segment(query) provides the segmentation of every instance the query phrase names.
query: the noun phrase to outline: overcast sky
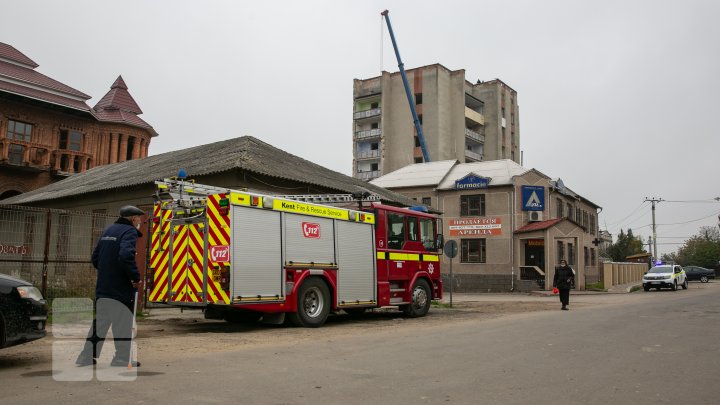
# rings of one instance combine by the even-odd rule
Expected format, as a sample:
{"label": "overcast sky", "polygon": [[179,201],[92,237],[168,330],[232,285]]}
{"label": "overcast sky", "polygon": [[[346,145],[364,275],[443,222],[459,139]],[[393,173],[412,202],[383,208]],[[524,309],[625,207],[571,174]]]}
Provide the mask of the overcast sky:
{"label": "overcast sky", "polygon": [[518,92],[521,145],[525,166],[562,180],[571,189],[603,207],[599,224],[614,234],[629,227],[646,241],[651,232],[650,196],[669,200],[656,205],[660,253],[672,252],[702,226],[717,226],[720,203],[712,199],[720,196],[718,118],[720,87],[720,2],[710,0],[584,1],[565,0],[525,1],[230,1],[126,0],[121,2],[5,0],[0,41],[12,45],[39,64],[38,71],[92,96],[91,107],[105,94],[118,75],[122,75],[146,120],[161,134],[151,142],[150,155],[211,142],[248,135],[349,176],[352,164],[352,80],[378,76],[382,70],[397,71],[397,64],[379,12],[388,8],[406,69],[437,63],[454,70],[465,69],[468,81],[501,79]]}

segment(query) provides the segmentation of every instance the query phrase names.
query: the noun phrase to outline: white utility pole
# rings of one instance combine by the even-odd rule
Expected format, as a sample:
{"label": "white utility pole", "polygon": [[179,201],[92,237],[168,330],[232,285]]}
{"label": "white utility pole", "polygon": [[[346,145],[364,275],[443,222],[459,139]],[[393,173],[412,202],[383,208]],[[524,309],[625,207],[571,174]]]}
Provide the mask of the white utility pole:
{"label": "white utility pole", "polygon": [[654,197],[651,200],[646,197],[644,201],[646,202],[649,201],[652,203],[652,226],[653,252],[653,258],[655,262],[658,258],[657,253],[657,237],[656,230],[655,209],[655,205],[663,200],[662,198],[658,198]]}

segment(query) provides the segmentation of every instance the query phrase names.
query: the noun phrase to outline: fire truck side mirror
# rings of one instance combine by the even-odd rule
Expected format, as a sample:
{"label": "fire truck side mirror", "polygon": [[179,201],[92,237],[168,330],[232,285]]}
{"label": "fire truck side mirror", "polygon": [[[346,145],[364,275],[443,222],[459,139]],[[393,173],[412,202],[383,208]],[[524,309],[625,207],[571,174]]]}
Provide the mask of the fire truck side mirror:
{"label": "fire truck side mirror", "polygon": [[443,249],[444,243],[444,238],[443,234],[438,234],[437,237],[435,247],[438,251]]}

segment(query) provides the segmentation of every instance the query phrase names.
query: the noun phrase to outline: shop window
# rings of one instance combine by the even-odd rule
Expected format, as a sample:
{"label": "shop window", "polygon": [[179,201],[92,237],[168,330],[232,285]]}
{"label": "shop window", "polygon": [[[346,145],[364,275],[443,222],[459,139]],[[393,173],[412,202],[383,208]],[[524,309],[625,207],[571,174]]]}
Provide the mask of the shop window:
{"label": "shop window", "polygon": [[486,239],[461,239],[461,263],[486,263]]}
{"label": "shop window", "polygon": [[387,224],[388,246],[389,249],[401,249],[405,241],[405,231],[404,216],[399,214],[391,214],[391,213],[387,215]]}
{"label": "shop window", "polygon": [[460,203],[460,216],[485,216],[485,197],[484,193],[479,195],[465,195],[461,196]]}

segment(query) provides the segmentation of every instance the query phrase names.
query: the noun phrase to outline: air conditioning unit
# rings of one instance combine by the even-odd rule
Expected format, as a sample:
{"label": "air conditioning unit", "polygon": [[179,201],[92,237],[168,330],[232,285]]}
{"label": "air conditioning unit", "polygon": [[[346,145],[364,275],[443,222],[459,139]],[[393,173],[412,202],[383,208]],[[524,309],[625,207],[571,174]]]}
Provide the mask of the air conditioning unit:
{"label": "air conditioning unit", "polygon": [[541,211],[530,211],[529,214],[529,221],[532,222],[542,221],[543,219],[543,212]]}

